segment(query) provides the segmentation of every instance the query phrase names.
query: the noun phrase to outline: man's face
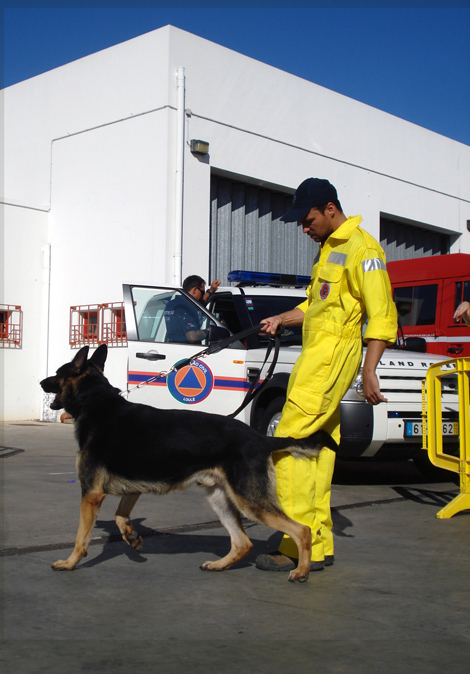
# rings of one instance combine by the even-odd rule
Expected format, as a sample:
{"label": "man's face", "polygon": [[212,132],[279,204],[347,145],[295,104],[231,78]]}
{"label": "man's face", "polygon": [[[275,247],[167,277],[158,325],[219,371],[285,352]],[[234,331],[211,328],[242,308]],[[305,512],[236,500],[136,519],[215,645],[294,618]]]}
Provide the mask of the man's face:
{"label": "man's face", "polygon": [[324,214],[317,208],[312,208],[309,212],[300,222],[304,233],[306,234],[317,243],[321,243],[325,242],[334,230],[333,224],[327,207]]}
{"label": "man's face", "polygon": [[199,285],[201,286],[195,286],[188,291],[190,295],[191,295],[197,300],[200,302],[204,296],[205,292],[205,283],[203,283]]}

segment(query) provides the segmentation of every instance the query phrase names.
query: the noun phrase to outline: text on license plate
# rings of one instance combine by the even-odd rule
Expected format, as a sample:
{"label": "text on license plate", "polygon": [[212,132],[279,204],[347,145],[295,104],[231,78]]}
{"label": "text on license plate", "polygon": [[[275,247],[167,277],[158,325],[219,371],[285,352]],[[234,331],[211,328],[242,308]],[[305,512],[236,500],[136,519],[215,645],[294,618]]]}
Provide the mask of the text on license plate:
{"label": "text on license plate", "polygon": [[[411,437],[422,436],[422,421],[405,421],[404,437]],[[458,436],[458,422],[442,422],[442,432],[443,436]]]}

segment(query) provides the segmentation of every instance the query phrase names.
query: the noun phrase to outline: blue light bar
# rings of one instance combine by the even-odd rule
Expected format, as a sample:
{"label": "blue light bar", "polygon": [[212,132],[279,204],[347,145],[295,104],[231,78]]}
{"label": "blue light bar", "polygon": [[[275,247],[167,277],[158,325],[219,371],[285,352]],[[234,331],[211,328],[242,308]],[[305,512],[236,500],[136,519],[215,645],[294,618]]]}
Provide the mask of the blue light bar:
{"label": "blue light bar", "polygon": [[292,286],[297,287],[306,287],[310,282],[310,277],[290,274],[281,274],[235,270],[228,273],[227,280],[230,282],[235,282],[239,284],[254,285]]}

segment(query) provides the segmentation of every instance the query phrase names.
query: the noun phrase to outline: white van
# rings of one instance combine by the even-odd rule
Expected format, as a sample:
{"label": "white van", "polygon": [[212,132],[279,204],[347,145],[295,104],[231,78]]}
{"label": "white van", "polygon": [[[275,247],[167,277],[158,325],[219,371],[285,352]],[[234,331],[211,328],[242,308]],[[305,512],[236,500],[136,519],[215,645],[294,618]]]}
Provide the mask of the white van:
{"label": "white van", "polygon": [[[206,358],[198,358],[180,369],[170,372],[173,365],[199,352],[214,341],[257,325],[263,318],[289,310],[302,302],[305,297],[302,278],[267,275],[270,285],[260,285],[264,275],[251,276],[246,271],[228,278],[239,281],[238,286],[219,288],[205,308],[179,288],[127,285],[123,286],[129,355],[128,366],[128,385],[129,399],[161,408],[185,408],[227,415],[239,408],[254,377],[261,373],[262,381],[268,365],[260,372],[270,337],[260,333],[253,334]],[[341,403],[341,441],[339,455],[345,458],[415,458],[418,466],[425,457],[422,448],[422,382],[430,365],[442,360],[442,356],[397,348],[386,349],[377,369],[382,391],[388,402],[373,407],[364,402],[360,374]],[[288,378],[301,349],[301,327],[295,327],[284,333],[274,375],[261,392],[237,417],[262,433],[273,434],[285,400]],[[456,378],[446,377],[443,381],[443,430],[449,451],[458,451],[458,399]],[[196,342],[188,341],[184,333],[177,335],[171,325],[176,306],[188,311],[188,326],[196,321],[202,332]],[[290,283],[291,288],[280,284]]]}

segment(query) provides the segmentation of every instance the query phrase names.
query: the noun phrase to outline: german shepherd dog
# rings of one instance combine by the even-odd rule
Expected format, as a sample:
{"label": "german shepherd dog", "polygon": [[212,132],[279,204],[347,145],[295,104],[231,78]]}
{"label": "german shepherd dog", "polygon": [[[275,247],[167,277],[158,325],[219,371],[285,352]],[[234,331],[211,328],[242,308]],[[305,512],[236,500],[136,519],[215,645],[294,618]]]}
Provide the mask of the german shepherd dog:
{"label": "german shepherd dog", "polygon": [[283,451],[302,458],[316,457],[324,445],[334,450],[338,447],[329,434],[320,430],[304,440],[263,436],[240,421],[209,413],[174,410],[162,410],[125,400],[103,375],[107,352],[107,345],[100,345],[88,360],[88,346],[83,347],[70,362],[60,367],[55,375],[40,382],[44,392],[57,394],[50,406],[54,410],[64,409],[73,417],[78,445],[77,465],[82,494],[79,526],[74,549],[68,560],[58,560],[52,565],[55,570],[72,570],[87,553],[93,527],[106,494],[122,496],[115,515],[115,520],[124,540],[138,552],[142,548],[143,540],[135,531],[130,520],[130,513],[141,493],[163,494],[184,489],[194,483],[205,487],[211,505],[230,536],[232,549],[224,558],[203,563],[200,569],[219,571],[229,568],[244,557],[253,547],[242,526],[241,514],[252,520],[289,535],[297,545],[299,557],[298,567],[290,572],[289,581],[306,582],[309,573],[311,549],[311,528],[287,517],[277,503],[275,474],[272,458],[272,452]]}

